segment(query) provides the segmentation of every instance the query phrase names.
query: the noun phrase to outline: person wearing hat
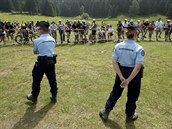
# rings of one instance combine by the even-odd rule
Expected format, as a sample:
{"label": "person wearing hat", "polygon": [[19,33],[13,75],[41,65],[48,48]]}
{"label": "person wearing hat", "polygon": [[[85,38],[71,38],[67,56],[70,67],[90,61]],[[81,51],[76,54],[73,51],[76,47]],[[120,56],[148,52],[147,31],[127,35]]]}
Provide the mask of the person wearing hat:
{"label": "person wearing hat", "polygon": [[61,42],[62,45],[65,40],[65,29],[64,31],[65,27],[65,24],[61,22],[63,21],[60,19],[59,21],[58,28]]}
{"label": "person wearing hat", "polygon": [[81,33],[83,37],[82,36],[83,41],[82,39],[83,44],[86,44],[87,42],[87,38],[88,30],[88,26],[86,25],[86,21],[84,20],[82,20],[82,24],[81,29],[82,30]]}
{"label": "person wearing hat", "polygon": [[124,33],[124,35],[126,31],[129,24],[129,23],[126,18],[123,23]]}
{"label": "person wearing hat", "polygon": [[93,21],[91,25],[91,32],[92,30],[91,39],[90,37],[91,42],[96,42],[96,38],[97,28],[97,24],[95,19],[93,19]]}
{"label": "person wearing hat", "polygon": [[74,34],[75,38],[74,43],[78,43],[79,41],[79,32],[78,28],[79,30],[78,25],[76,20],[74,20],[72,27]]}
{"label": "person wearing hat", "polygon": [[58,91],[57,85],[55,67],[56,59],[56,55],[54,55],[54,50],[56,42],[55,42],[54,38],[49,35],[49,23],[44,21],[43,21],[36,23],[37,28],[37,32],[40,37],[34,40],[34,44],[33,51],[34,54],[38,55],[37,60],[35,63],[32,73],[33,81],[32,85],[32,89],[31,94],[28,94],[27,97],[28,100],[34,103],[37,103],[37,99],[39,95],[40,91],[40,84],[42,80],[44,74],[46,74],[47,77],[50,85],[51,99],[52,102],[56,102],[57,100],[57,89]]}
{"label": "person wearing hat", "polygon": [[148,27],[150,23],[149,24],[149,19],[147,19],[143,22],[142,31],[142,40],[143,42],[145,37],[146,39],[146,35],[148,31]]}
{"label": "person wearing hat", "polygon": [[65,30],[67,39],[67,43],[70,43],[70,38],[72,26],[71,22],[69,20],[68,19],[65,24]]}
{"label": "person wearing hat", "polygon": [[81,41],[83,41],[83,37],[82,30],[83,32],[82,27],[83,23],[82,25],[81,20],[78,20],[77,23],[77,25],[79,33],[79,41],[83,42]]}
{"label": "person wearing hat", "polygon": [[140,36],[142,25],[140,20],[138,20],[136,24],[137,30],[137,39],[138,41]]}
{"label": "person wearing hat", "polygon": [[156,32],[156,39],[158,42],[159,38],[161,38],[161,35],[163,31],[164,24],[161,19],[160,17],[156,22],[155,24],[156,28],[155,30]]}
{"label": "person wearing hat", "polygon": [[167,20],[167,22],[164,26],[165,34],[165,40],[166,42],[171,41],[171,36],[170,38],[171,34],[171,25],[170,24],[171,20]]}
{"label": "person wearing hat", "polygon": [[115,83],[112,91],[107,101],[105,106],[105,110],[101,110],[99,113],[100,117],[104,120],[107,120],[110,112],[111,112],[116,104],[122,93],[124,89],[128,87],[128,92],[127,97],[128,97],[126,105],[126,118],[127,122],[136,120],[138,118],[138,114],[135,112],[136,108],[136,103],[139,97],[141,85],[142,72],[143,72],[142,66],[145,54],[143,47],[136,43],[137,31],[136,27],[134,26],[130,26],[127,28],[126,35],[127,39],[122,42],[117,44],[114,49],[112,57],[114,70],[117,72]]}

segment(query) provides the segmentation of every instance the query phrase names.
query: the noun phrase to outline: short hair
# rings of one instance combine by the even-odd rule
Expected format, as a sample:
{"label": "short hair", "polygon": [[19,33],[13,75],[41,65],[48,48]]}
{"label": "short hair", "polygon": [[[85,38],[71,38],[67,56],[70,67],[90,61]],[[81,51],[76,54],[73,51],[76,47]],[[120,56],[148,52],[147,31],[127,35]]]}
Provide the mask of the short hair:
{"label": "short hair", "polygon": [[49,31],[49,26],[50,26],[49,22],[43,21],[41,21],[36,24],[37,27],[40,27],[40,29],[42,29],[44,31]]}
{"label": "short hair", "polygon": [[129,39],[133,39],[137,34],[137,29],[135,25],[129,25],[127,28],[126,37]]}

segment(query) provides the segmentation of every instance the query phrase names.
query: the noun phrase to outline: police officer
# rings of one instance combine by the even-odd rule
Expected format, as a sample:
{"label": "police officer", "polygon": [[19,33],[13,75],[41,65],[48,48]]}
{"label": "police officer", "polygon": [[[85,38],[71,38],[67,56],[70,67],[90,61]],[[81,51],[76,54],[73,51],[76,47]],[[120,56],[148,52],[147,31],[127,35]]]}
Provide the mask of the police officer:
{"label": "police officer", "polygon": [[37,32],[40,36],[39,38],[34,40],[34,45],[33,50],[34,54],[37,54],[38,56],[37,62],[35,64],[32,72],[33,80],[32,86],[32,90],[31,94],[28,94],[27,99],[35,103],[37,102],[37,99],[40,92],[40,84],[44,74],[45,73],[49,81],[49,82],[51,89],[50,91],[52,95],[51,100],[52,102],[56,102],[57,100],[57,89],[58,91],[57,85],[55,69],[56,58],[54,54],[55,42],[54,38],[52,38],[49,34],[49,23],[44,21],[42,21],[37,23]]}
{"label": "police officer", "polygon": [[113,108],[120,97],[124,89],[124,88],[128,87],[128,93],[127,95],[128,99],[126,105],[126,120],[133,121],[137,119],[138,117],[137,113],[135,112],[136,106],[136,102],[138,99],[140,92],[141,85],[141,81],[143,69],[142,65],[143,63],[145,53],[143,47],[142,47],[136,43],[137,33],[137,28],[134,26],[129,25],[126,32],[127,40],[125,40],[121,43],[117,44],[114,49],[113,56],[113,66],[117,74],[116,76],[116,80],[112,91],[107,101],[105,106],[105,110],[101,110],[99,113],[100,117],[104,120],[107,120],[110,112]]}

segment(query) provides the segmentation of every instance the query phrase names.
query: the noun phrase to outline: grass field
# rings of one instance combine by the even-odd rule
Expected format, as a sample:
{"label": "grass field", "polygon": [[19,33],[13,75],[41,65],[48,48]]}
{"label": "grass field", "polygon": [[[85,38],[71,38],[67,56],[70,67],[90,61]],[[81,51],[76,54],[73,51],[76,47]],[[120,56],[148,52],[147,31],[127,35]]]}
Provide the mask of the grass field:
{"label": "grass field", "polygon": [[[115,108],[111,113],[109,122],[104,123],[98,116],[99,109],[103,108],[111,90],[115,79],[115,73],[112,67],[111,60],[112,51],[115,44],[111,42],[100,44],[101,43],[83,45],[79,44],[75,45],[71,44],[56,47],[55,52],[58,53],[58,58],[56,68],[59,89],[58,100],[57,104],[51,104],[50,101],[49,85],[47,79],[43,79],[41,87],[41,92],[38,103],[36,106],[31,105],[26,101],[25,96],[30,92],[32,80],[31,73],[36,57],[32,52],[31,45],[22,46],[12,45],[9,41],[7,46],[0,46],[0,91],[1,89],[0,98],[1,98],[0,105],[0,129],[171,129],[172,127],[172,68],[172,43],[166,42],[149,42],[148,41],[139,43],[144,47],[146,52],[145,61],[145,70],[144,77],[142,81],[142,88],[140,98],[139,98],[137,111],[140,117],[136,122],[128,124],[125,121],[125,115],[126,89]],[[10,15],[0,14],[1,18],[7,20]],[[16,15],[17,19],[20,20],[25,19],[27,16]],[[34,19],[40,18],[35,16]],[[9,19],[10,22],[11,17]]]}

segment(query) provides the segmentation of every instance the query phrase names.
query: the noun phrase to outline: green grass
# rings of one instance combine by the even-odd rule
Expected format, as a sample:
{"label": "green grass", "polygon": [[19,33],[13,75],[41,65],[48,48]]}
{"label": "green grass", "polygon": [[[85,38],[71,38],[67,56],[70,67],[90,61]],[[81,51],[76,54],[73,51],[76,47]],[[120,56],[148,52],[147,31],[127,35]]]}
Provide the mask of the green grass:
{"label": "green grass", "polygon": [[[77,45],[70,44],[68,45],[58,46],[55,50],[58,55],[56,70],[59,88],[58,99],[58,103],[54,105],[49,104],[50,100],[49,84],[45,76],[41,84],[41,92],[39,98],[38,104],[35,106],[28,105],[25,96],[30,92],[32,81],[31,73],[36,57],[32,52],[31,45],[22,46],[12,45],[10,41],[6,47],[0,46],[0,91],[1,89],[0,98],[1,98],[0,105],[0,129],[136,129],[172,129],[172,78],[172,43],[161,42],[141,42],[140,44],[144,47],[146,52],[145,61],[145,68],[144,77],[142,81],[142,88],[140,97],[137,106],[138,106],[137,111],[140,117],[134,124],[125,124],[125,116],[126,88],[115,108],[110,115],[110,120],[107,124],[102,122],[98,115],[99,109],[103,108],[111,90],[115,79],[115,73],[112,67],[111,58],[113,48],[115,44],[111,42],[103,44],[95,43],[97,44]],[[19,19],[24,19],[23,16]]]}

